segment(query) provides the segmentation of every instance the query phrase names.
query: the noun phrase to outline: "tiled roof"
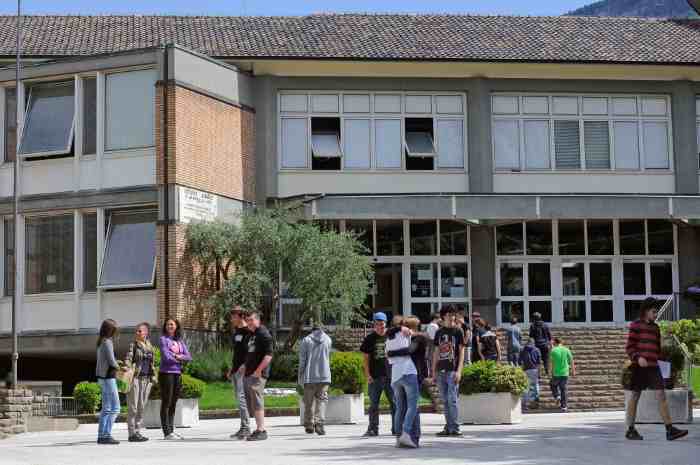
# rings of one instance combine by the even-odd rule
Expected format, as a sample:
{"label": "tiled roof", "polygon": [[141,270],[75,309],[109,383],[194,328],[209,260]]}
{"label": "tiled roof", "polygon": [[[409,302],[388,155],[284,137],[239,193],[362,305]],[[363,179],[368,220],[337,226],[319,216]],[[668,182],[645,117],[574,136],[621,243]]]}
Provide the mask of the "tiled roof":
{"label": "tiled roof", "polygon": [[[65,56],[99,54],[142,48],[173,42],[215,57],[231,57],[391,60],[529,61],[700,64],[700,20],[587,17],[535,17],[444,15],[356,14],[322,14],[302,17],[213,17],[175,16],[31,16],[24,18],[23,53],[34,56]],[[15,16],[0,16],[0,56],[12,56],[15,52]]]}

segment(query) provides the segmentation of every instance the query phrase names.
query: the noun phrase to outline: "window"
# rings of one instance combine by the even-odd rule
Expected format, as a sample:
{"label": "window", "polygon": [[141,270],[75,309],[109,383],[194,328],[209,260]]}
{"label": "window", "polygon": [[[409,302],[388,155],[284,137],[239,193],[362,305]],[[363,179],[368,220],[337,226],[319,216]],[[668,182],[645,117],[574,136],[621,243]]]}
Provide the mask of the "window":
{"label": "window", "polygon": [[422,264],[411,264],[411,296],[421,298],[438,297],[438,291],[437,284],[438,280],[436,264],[430,263],[426,264],[420,263]]}
{"label": "window", "polygon": [[373,224],[371,220],[347,220],[345,223],[345,231],[354,235],[359,242],[366,248],[366,255],[374,255]]}
{"label": "window", "polygon": [[660,220],[647,220],[648,247],[650,255],[670,255],[674,254],[674,238],[673,225],[670,221]]}
{"label": "window", "polygon": [[509,322],[512,315],[517,315],[522,322],[526,312],[530,321],[534,321],[533,314],[538,311],[545,321],[552,322],[552,314],[550,263],[541,261],[525,263],[519,262],[503,261],[498,264],[498,295],[501,314],[501,323]]}
{"label": "window", "polygon": [[5,88],[4,120],[3,124],[4,128],[4,162],[12,162],[16,160],[17,128],[17,107],[16,90],[13,88]]}
{"label": "window", "polygon": [[673,267],[671,261],[665,260],[650,259],[648,260],[639,260],[625,261],[623,265],[625,310],[626,319],[629,321],[638,318],[639,303],[645,298],[650,295],[660,299],[665,300],[674,293],[673,276]]}
{"label": "window", "polygon": [[593,255],[610,255],[614,254],[614,243],[613,224],[612,220],[586,220],[588,254]]}
{"label": "window", "polygon": [[434,167],[434,159],[436,152],[434,143],[433,124],[433,118],[405,118],[405,135],[406,165],[406,170],[432,170]]}
{"label": "window", "polygon": [[84,78],[82,81],[82,133],[82,153],[86,155],[95,154],[96,150],[97,102],[97,82],[96,78]]}
{"label": "window", "polygon": [[527,255],[553,255],[552,238],[552,221],[532,221],[530,222],[526,222],[526,251]]}
{"label": "window", "polygon": [[87,214],[83,216],[83,290],[87,292],[95,292],[97,288],[97,218],[96,214]]}
{"label": "window", "polygon": [[99,287],[107,289],[152,287],[154,285],[156,256],[156,213],[148,211],[132,211],[128,212],[111,212],[108,232],[99,283]]}
{"label": "window", "polygon": [[14,232],[14,222],[9,219],[3,220],[4,244],[4,252],[3,256],[4,260],[4,296],[11,296],[14,294],[15,274]]}
{"label": "window", "polygon": [[382,120],[375,120],[375,140],[376,162],[377,168],[382,169],[398,169],[402,167],[402,157],[403,151],[401,137],[402,126],[400,120],[396,119],[386,119]]}
{"label": "window", "polygon": [[74,133],[75,114],[74,82],[67,82],[36,85],[30,88],[26,116],[19,151],[20,155],[27,156],[40,156],[65,155],[71,153]]}
{"label": "window", "polygon": [[555,120],[554,125],[555,149],[555,167],[558,169],[568,170],[569,169],[580,169],[580,146],[579,125],[578,121],[564,120]]}
{"label": "window", "polygon": [[344,137],[342,138],[343,144],[344,166],[348,169],[371,169],[371,120],[365,119],[346,119],[344,122],[343,131]]}
{"label": "window", "polygon": [[669,169],[669,134],[668,123],[664,122],[650,121],[643,122],[643,139],[645,159],[645,167],[648,169]]}
{"label": "window", "polygon": [[468,280],[467,263],[441,263],[441,297],[450,298],[463,298],[468,296]]}
{"label": "window", "polygon": [[281,122],[281,164],[282,168],[305,168],[308,166],[307,155],[307,120],[302,118],[284,118]]}
{"label": "window", "polygon": [[584,146],[586,169],[610,169],[610,140],[608,121],[584,121]]}
{"label": "window", "polygon": [[616,169],[625,170],[638,170],[640,166],[639,141],[638,134],[638,123],[629,121],[615,121],[613,126],[614,132],[614,141],[615,163]]}
{"label": "window", "polygon": [[105,85],[106,100],[105,115],[105,150],[119,150],[149,147],[153,146],[155,141],[154,133],[155,115],[155,92],[156,70],[141,70],[135,71],[107,74]]}
{"label": "window", "polygon": [[420,221],[410,220],[410,255],[437,255],[437,222],[434,220]]}
{"label": "window", "polygon": [[620,230],[620,246],[622,255],[673,255],[675,250],[675,242],[673,225],[670,221],[664,220],[620,220],[619,226]]}
{"label": "window", "polygon": [[438,167],[452,169],[456,168],[460,169],[464,168],[464,135],[463,120],[459,119],[438,119],[436,123],[437,129],[438,159]]}
{"label": "window", "polygon": [[558,224],[559,242],[559,255],[585,255],[585,225],[584,221],[570,221],[560,220]]}
{"label": "window", "polygon": [[521,222],[497,227],[496,230],[497,255],[522,255],[524,252],[523,225]]}
{"label": "window", "polygon": [[622,255],[645,255],[645,222],[642,220],[623,220],[619,222],[620,236],[620,249]]}
{"label": "window", "polygon": [[311,141],[312,157],[312,170],[339,170],[341,166],[341,162],[342,152],[340,146],[340,118],[311,118],[312,137]]}
{"label": "window", "polygon": [[439,224],[440,230],[440,255],[467,255],[467,226],[464,224],[456,221],[440,220]]}
{"label": "window", "polygon": [[[563,316],[564,322],[584,322],[589,320],[593,322],[608,322],[613,321],[612,276],[612,262],[564,262],[561,267],[562,279],[563,309]],[[590,318],[586,315],[590,306]]]}
{"label": "window", "polygon": [[403,221],[399,220],[376,220],[376,227],[377,256],[400,256],[404,255],[403,231]]}
{"label": "window", "polygon": [[26,219],[25,238],[25,290],[26,294],[33,294],[74,291],[74,219],[73,214],[65,215],[41,217],[31,217]]}
{"label": "window", "polygon": [[523,130],[525,157],[525,168],[531,170],[550,169],[550,160],[549,121],[531,120],[525,120],[523,123]]}
{"label": "window", "polygon": [[519,136],[519,128],[517,120],[494,120],[493,139],[495,158],[495,164],[497,169],[516,170],[520,170],[520,158],[519,153],[520,149]]}

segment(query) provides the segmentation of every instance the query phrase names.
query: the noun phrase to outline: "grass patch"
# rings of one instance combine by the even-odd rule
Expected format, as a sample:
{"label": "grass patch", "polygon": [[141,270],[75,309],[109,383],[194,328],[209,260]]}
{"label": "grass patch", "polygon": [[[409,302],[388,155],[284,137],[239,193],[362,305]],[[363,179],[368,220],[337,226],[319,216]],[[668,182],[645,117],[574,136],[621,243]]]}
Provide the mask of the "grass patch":
{"label": "grass patch", "polygon": [[692,371],[692,376],[691,383],[692,389],[696,397],[700,395],[700,367],[694,367]]}

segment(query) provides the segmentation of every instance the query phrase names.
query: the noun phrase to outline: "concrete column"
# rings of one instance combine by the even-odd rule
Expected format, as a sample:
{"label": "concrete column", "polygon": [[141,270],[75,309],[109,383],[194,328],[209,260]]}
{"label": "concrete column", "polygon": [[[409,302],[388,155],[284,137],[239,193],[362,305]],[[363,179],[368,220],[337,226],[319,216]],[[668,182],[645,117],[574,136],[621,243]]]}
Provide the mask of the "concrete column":
{"label": "concrete column", "polygon": [[473,80],[473,85],[468,95],[468,129],[469,191],[479,193],[493,192],[493,160],[491,146],[491,114],[490,91],[487,80],[481,78]]}
{"label": "concrete column", "polygon": [[276,129],[277,113],[276,109],[277,93],[276,89],[272,84],[271,77],[261,76],[255,79],[255,97],[256,105],[255,128],[256,202],[260,205],[265,205],[266,199],[277,195],[277,136]]}
{"label": "concrete column", "polygon": [[495,325],[499,323],[496,319],[496,306],[497,302],[496,295],[495,264],[495,244],[494,231],[492,227],[485,226],[481,227],[472,227],[470,232],[471,242],[471,258],[472,300],[473,310],[478,311],[490,324]]}
{"label": "concrete column", "polygon": [[672,102],[673,137],[673,149],[676,186],[676,194],[697,194],[699,189],[697,172],[698,168],[698,153],[696,129],[696,119],[695,96],[691,81],[678,81],[673,83]]}
{"label": "concrete column", "polygon": [[[700,229],[692,226],[684,226],[682,225],[677,228],[678,236],[677,246],[678,252],[678,272],[679,290],[681,293],[694,281],[700,278]],[[695,303],[688,299],[681,299],[681,315],[694,315],[697,307]]]}

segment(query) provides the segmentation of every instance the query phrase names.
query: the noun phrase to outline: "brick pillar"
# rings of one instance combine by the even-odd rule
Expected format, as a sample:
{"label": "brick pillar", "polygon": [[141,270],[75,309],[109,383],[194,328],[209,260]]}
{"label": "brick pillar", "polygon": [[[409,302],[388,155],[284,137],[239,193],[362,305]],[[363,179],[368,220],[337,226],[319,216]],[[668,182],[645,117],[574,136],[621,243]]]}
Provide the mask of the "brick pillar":
{"label": "brick pillar", "polygon": [[27,430],[27,419],[31,412],[33,398],[31,390],[19,389],[10,389],[0,388],[0,439],[3,439],[11,435],[25,433]]}

